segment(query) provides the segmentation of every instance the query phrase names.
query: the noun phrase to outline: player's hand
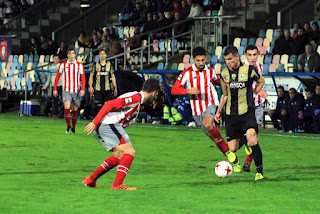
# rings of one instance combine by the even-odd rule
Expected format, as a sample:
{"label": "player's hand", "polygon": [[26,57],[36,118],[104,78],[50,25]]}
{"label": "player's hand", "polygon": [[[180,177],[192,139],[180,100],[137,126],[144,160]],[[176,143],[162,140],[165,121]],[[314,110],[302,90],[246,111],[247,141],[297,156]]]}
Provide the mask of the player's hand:
{"label": "player's hand", "polygon": [[44,86],[43,85],[42,90],[46,90],[47,88],[48,87]]}
{"label": "player's hand", "polygon": [[114,96],[117,96],[118,92],[117,93],[117,88],[115,88],[114,91]]}
{"label": "player's hand", "polygon": [[85,93],[84,90],[81,90],[79,94],[81,98],[82,97],[86,94]]}
{"label": "player's hand", "polygon": [[92,134],[95,129],[96,131],[97,126],[92,122],[90,123],[85,127],[84,132],[87,132],[89,136],[91,134]]}
{"label": "player's hand", "polygon": [[54,90],[53,92],[53,96],[56,97],[58,96],[58,94],[57,90]]}
{"label": "player's hand", "polygon": [[258,95],[262,97],[263,98],[267,98],[268,96],[267,92],[261,89],[258,93]]}
{"label": "player's hand", "polygon": [[199,94],[200,91],[196,88],[190,88],[192,89],[187,89],[187,94],[193,95],[198,94]]}
{"label": "player's hand", "polygon": [[284,116],[286,115],[286,110],[283,109],[281,112],[281,115]]}
{"label": "player's hand", "polygon": [[296,65],[298,66],[298,70],[303,70],[303,68],[301,64]]}
{"label": "player's hand", "polygon": [[89,90],[90,95],[91,94],[94,92],[94,88],[93,87],[89,87],[88,92]]}
{"label": "player's hand", "polygon": [[214,117],[214,121],[218,123],[220,123],[220,114],[221,113],[217,112]]}

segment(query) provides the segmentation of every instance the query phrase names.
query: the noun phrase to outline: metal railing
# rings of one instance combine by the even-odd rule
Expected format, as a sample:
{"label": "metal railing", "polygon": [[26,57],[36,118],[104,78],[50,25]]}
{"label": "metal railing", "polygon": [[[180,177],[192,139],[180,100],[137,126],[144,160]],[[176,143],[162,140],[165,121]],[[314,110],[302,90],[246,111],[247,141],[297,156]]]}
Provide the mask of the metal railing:
{"label": "metal railing", "polygon": [[[292,25],[292,15],[293,9],[297,4],[302,3],[305,1],[303,0],[296,0],[294,1],[293,1],[285,7],[281,9],[281,10],[277,12],[277,24],[278,26],[289,27],[289,29]],[[288,11],[288,25],[283,25],[284,22],[283,21],[285,13],[287,13]]]}

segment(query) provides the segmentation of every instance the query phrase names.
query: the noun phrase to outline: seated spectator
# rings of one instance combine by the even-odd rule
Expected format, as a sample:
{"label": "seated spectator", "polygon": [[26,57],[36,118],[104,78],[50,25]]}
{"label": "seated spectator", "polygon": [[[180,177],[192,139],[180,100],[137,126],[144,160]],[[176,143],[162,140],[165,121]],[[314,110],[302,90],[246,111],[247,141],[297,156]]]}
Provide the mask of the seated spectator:
{"label": "seated spectator", "polygon": [[30,42],[29,48],[26,54],[39,55],[40,55],[41,51],[41,48],[36,38],[35,37],[31,37]]}
{"label": "seated spectator", "polygon": [[128,14],[130,14],[133,10],[134,12],[135,6],[135,0],[127,0],[127,2],[125,6],[123,7],[122,12],[123,15]]}
{"label": "seated spectator", "polygon": [[146,32],[154,30],[156,27],[155,23],[154,25],[153,17],[151,13],[148,13],[147,16],[147,20],[145,24],[144,23],[144,27],[143,32]]}
{"label": "seated spectator", "polygon": [[305,53],[299,56],[298,64],[298,68],[299,72],[304,72],[308,73],[313,72],[311,73],[320,72],[320,66],[319,55],[318,53],[313,51],[312,45],[309,43],[305,45]]}
{"label": "seated spectator", "polygon": [[299,124],[298,115],[302,113],[304,106],[304,100],[303,95],[297,92],[296,89],[292,88],[290,88],[289,91],[288,109],[289,125],[289,133],[297,132],[301,131],[297,129],[299,129]]}
{"label": "seated spectator", "polygon": [[320,132],[320,84],[318,83],[316,87],[315,93],[313,107],[314,105],[314,117],[313,121],[314,133],[319,134]]}
{"label": "seated spectator", "polygon": [[99,40],[103,40],[102,39],[104,33],[103,30],[99,29],[97,32],[97,37],[98,35]]}
{"label": "seated spectator", "polygon": [[153,14],[155,12],[151,5],[151,4],[150,0],[146,0],[145,2],[145,6],[141,12],[140,14],[140,18],[139,19],[135,21],[133,25],[136,26],[143,26],[145,23],[147,19],[147,14],[149,13]]}
{"label": "seated spectator", "polygon": [[48,40],[48,46],[49,46],[46,53],[44,54],[49,55],[53,55],[57,53],[58,46],[57,43],[50,38]]}
{"label": "seated spectator", "polygon": [[175,15],[177,12],[180,13],[182,9],[180,2],[177,0],[175,0],[173,3],[174,8],[172,14],[173,17],[175,17]]}
{"label": "seated spectator", "polygon": [[304,24],[304,28],[305,32],[309,39],[311,36],[311,34],[312,30],[310,26],[310,23],[309,22],[305,22]]}
{"label": "seated spectator", "polygon": [[130,50],[134,50],[133,49],[141,47],[142,40],[141,39],[140,32],[140,28],[139,26],[135,26],[134,31],[135,36],[130,39],[128,43],[127,47],[130,47]]}
{"label": "seated spectator", "polygon": [[285,30],[284,35],[287,42],[289,46],[288,53],[291,54],[292,54],[292,51],[294,47],[294,41],[292,37],[291,38],[291,34],[290,30]]}
{"label": "seated spectator", "polygon": [[312,127],[314,115],[313,100],[313,93],[308,87],[305,91],[305,98],[306,96],[305,105],[303,110],[303,114],[298,116],[301,120],[302,118],[304,122],[304,129],[306,133],[313,133],[313,127]]}
{"label": "seated spectator", "polygon": [[119,37],[116,33],[114,28],[111,28],[110,31],[110,38],[112,38],[118,40],[119,40]]}
{"label": "seated spectator", "polygon": [[[278,98],[275,110],[270,110],[268,113],[268,114],[271,118],[275,128],[280,132],[284,132],[283,131],[287,132],[288,130],[288,111],[287,107],[288,103],[288,96],[286,92],[285,94],[284,88],[283,86],[279,86],[277,89],[278,93]],[[281,126],[279,125],[278,120],[278,118],[281,122]]]}
{"label": "seated spectator", "polygon": [[[275,43],[273,51],[274,54],[281,54],[279,55],[286,54],[290,54],[290,42],[292,39],[290,36],[288,39],[284,36],[283,31],[281,27],[280,27],[278,28],[277,29],[278,37],[275,41]],[[290,34],[290,31],[289,32]]]}
{"label": "seated spectator", "polygon": [[[159,15],[158,26],[158,28],[162,28],[170,24],[169,23],[169,22],[165,16],[163,12],[162,11]],[[163,30],[161,30],[156,32],[156,36],[155,39],[159,40],[165,38],[167,36],[168,32]]]}
{"label": "seated spectator", "polygon": [[102,38],[102,42],[101,43],[98,47],[100,50],[100,48],[104,48],[106,51],[106,49],[109,44],[107,37],[108,36],[103,36]]}
{"label": "seated spectator", "polygon": [[88,47],[88,46],[90,42],[90,38],[86,36],[86,34],[83,30],[80,34],[80,37],[79,35],[77,42],[78,40],[78,44],[80,47],[84,47],[84,48]]}
{"label": "seated spectator", "polygon": [[170,11],[166,11],[165,13],[164,11],[164,14],[168,22],[168,26],[169,25],[173,24],[174,20],[174,17],[173,17],[171,12]]}
{"label": "seated spectator", "polygon": [[60,59],[66,59],[67,57],[67,52],[68,48],[67,44],[63,41],[62,40],[60,47],[57,52],[57,55],[58,53]]}
{"label": "seated spectator", "polygon": [[310,38],[310,41],[312,41],[316,44],[319,44],[320,42],[320,33],[319,26],[317,22],[313,22],[312,25],[312,30]]}
{"label": "seated spectator", "polygon": [[142,8],[143,10],[141,3],[136,2],[135,8],[130,16],[128,20],[121,20],[122,25],[126,26],[127,25],[134,25],[135,21],[139,20],[141,18],[142,12]]}
{"label": "seated spectator", "polygon": [[89,45],[88,47],[94,49],[98,48],[101,43],[101,41],[97,35],[93,35],[92,40]]}
{"label": "seated spectator", "polygon": [[294,39],[294,43],[292,53],[298,55],[303,54],[305,51],[305,45],[309,42],[307,37],[304,32],[304,28],[300,27],[298,30],[298,34],[296,38]]}
{"label": "seated spectator", "polygon": [[41,35],[40,38],[40,44],[41,50],[41,54],[45,54],[49,48],[49,47],[46,36],[45,35]]}
{"label": "seated spectator", "polygon": [[186,0],[182,0],[181,3],[182,8],[181,10],[181,14],[180,12],[181,19],[186,19],[190,13],[190,6],[188,5]]}
{"label": "seated spectator", "polygon": [[214,11],[212,10],[219,11],[220,9],[221,4],[222,6],[222,0],[210,0],[210,3],[206,6],[204,8],[205,12],[207,10]]}
{"label": "seated spectator", "polygon": [[[175,24],[174,27],[174,31],[175,35],[181,34],[187,31],[188,29],[188,25],[187,25],[184,23],[178,23],[180,24]],[[177,12],[176,14],[175,12],[175,23],[177,23],[181,21],[180,15],[181,14]]]}
{"label": "seated spectator", "polygon": [[296,38],[298,35],[298,29],[302,27],[301,26],[299,22],[295,22],[293,26],[294,28],[294,30],[292,34],[292,38],[295,39],[296,39]]}
{"label": "seated spectator", "polygon": [[190,14],[189,12],[188,18],[195,18],[193,17],[201,16],[203,14],[203,10],[201,6],[194,1],[196,0],[192,0],[191,3]]}
{"label": "seated spectator", "polygon": [[108,57],[112,56],[117,55],[123,52],[123,50],[120,43],[118,38],[110,35],[113,35],[111,34],[107,36],[108,44],[107,49],[106,47],[107,55]]}

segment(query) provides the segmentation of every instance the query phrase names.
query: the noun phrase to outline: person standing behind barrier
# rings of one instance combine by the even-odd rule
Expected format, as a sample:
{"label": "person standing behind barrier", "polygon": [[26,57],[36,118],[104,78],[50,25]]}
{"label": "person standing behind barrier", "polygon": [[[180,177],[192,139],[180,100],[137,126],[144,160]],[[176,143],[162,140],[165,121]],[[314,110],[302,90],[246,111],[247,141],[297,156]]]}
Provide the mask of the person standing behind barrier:
{"label": "person standing behind barrier", "polygon": [[[56,76],[59,69],[60,63],[59,64],[60,59],[58,54],[55,54],[53,58],[53,64],[49,65],[49,70],[50,72],[46,82],[42,88],[42,90],[44,90],[48,89],[48,94],[52,95],[52,89],[54,85]],[[59,96],[62,96],[62,84],[63,86],[62,78],[61,78],[58,83],[57,87],[58,95],[57,97],[53,96],[52,103],[52,119],[56,119],[58,117],[59,111]]]}
{"label": "person standing behind barrier", "polygon": [[316,93],[314,97],[314,117],[313,121],[314,125],[314,131],[317,135],[318,134],[320,133],[320,102],[320,84],[318,83],[316,87],[315,93]]}
{"label": "person standing behind barrier", "polygon": [[[75,128],[78,116],[78,106],[80,106],[80,97],[83,97],[85,93],[85,85],[86,83],[84,67],[82,63],[76,61],[76,54],[74,49],[69,49],[67,53],[68,60],[64,62],[60,63],[59,69],[56,76],[53,94],[56,98],[58,95],[57,87],[59,82],[60,76],[63,75],[63,89],[62,96],[64,104],[64,111],[67,127],[66,134],[75,133]],[[73,104],[72,109],[72,128],[70,125],[71,115],[70,113],[71,103]],[[80,75],[81,77],[81,90],[80,87]]]}
{"label": "person standing behind barrier", "polygon": [[[100,50],[99,55],[99,61],[94,64],[90,75],[88,84],[89,86],[89,91],[92,95],[94,92],[95,100],[99,103],[97,104],[98,108],[98,112],[100,110],[102,106],[105,102],[114,98],[117,94],[117,85],[113,69],[110,61],[106,61],[106,59],[107,55],[105,50]],[[112,94],[112,89],[114,90]],[[110,80],[111,77],[111,82]]]}

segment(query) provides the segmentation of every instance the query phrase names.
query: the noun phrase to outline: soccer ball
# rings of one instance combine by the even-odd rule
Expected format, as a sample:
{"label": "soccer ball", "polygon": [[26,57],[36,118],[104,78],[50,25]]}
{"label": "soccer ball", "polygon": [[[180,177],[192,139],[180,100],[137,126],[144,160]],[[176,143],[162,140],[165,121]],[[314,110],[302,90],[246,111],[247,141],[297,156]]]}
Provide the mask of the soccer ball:
{"label": "soccer ball", "polygon": [[215,167],[215,174],[218,176],[216,177],[223,178],[229,176],[232,174],[232,167],[230,163],[226,161],[221,161],[217,163]]}

